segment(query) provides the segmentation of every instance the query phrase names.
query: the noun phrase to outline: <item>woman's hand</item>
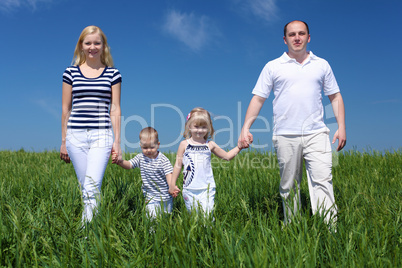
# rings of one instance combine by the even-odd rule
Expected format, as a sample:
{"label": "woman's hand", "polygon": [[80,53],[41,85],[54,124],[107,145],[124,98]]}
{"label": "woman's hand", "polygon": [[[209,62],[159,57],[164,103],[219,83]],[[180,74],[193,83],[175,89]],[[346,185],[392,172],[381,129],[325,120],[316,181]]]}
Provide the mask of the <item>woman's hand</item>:
{"label": "woman's hand", "polygon": [[68,155],[67,148],[66,150],[66,145],[64,144],[62,144],[60,150],[60,159],[66,162],[66,163],[70,163],[70,159]]}
{"label": "woman's hand", "polygon": [[111,154],[112,156],[112,162],[113,164],[117,164],[118,162],[122,160],[122,155],[121,148],[119,143],[113,143]]}

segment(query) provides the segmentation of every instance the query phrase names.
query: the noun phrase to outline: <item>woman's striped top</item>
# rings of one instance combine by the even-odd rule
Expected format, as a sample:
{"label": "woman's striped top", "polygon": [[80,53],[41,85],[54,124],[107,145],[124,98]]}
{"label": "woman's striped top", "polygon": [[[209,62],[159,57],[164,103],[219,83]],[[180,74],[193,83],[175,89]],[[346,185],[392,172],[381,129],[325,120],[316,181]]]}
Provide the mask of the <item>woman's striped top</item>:
{"label": "woman's striped top", "polygon": [[68,123],[66,128],[75,129],[111,129],[111,122],[109,113],[109,109],[111,101],[111,87],[116,84],[121,82],[122,80],[120,72],[116,68],[106,67],[100,76],[96,78],[86,78],[82,73],[78,66],[69,66],[63,74],[63,82],[72,85],[72,109]]}

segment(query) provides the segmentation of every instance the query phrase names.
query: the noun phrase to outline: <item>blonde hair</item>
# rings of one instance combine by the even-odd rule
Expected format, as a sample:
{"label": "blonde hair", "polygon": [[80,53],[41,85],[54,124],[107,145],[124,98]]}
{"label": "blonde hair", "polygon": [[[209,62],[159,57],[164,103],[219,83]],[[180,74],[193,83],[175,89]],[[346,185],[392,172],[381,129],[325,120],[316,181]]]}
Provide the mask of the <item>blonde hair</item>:
{"label": "blonde hair", "polygon": [[200,126],[206,126],[208,130],[207,134],[204,137],[205,141],[206,140],[213,137],[214,133],[214,129],[212,123],[211,117],[208,111],[202,108],[198,107],[192,110],[188,116],[188,119],[185,125],[185,130],[183,134],[183,137],[187,139],[191,137],[190,126],[190,125],[194,123]]}
{"label": "blonde hair", "polygon": [[82,44],[86,36],[92,34],[98,33],[101,37],[103,50],[101,54],[101,61],[105,66],[112,67],[114,66],[113,61],[110,50],[110,48],[108,45],[106,36],[100,28],[92,25],[93,26],[87,26],[87,27],[83,29],[76,45],[73,58],[72,65],[79,66],[83,64],[86,60],[86,57],[82,50]]}
{"label": "blonde hair", "polygon": [[159,141],[158,137],[158,133],[154,128],[150,127],[143,128],[140,132],[139,136],[140,140],[143,139],[153,139],[154,141],[154,142],[158,143]]}

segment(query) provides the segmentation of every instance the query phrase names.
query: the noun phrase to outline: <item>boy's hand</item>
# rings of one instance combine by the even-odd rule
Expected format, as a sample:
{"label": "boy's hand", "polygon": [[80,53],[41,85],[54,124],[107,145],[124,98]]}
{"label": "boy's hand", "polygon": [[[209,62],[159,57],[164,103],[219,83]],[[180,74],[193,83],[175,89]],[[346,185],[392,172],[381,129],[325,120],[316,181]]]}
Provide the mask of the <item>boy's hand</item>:
{"label": "boy's hand", "polygon": [[118,163],[121,159],[122,161],[122,150],[121,152],[120,144],[119,144],[115,142],[112,147],[111,153],[112,155],[116,155],[115,159],[113,161],[113,157],[112,159],[112,163]]}
{"label": "boy's hand", "polygon": [[112,152],[112,163],[117,164],[118,162],[118,154],[116,152]]}
{"label": "boy's hand", "polygon": [[171,195],[175,198],[177,197],[180,191],[180,190],[175,184],[174,187],[169,187],[169,194]]}
{"label": "boy's hand", "polygon": [[179,194],[181,190],[176,186],[175,187],[174,197],[177,197]]}

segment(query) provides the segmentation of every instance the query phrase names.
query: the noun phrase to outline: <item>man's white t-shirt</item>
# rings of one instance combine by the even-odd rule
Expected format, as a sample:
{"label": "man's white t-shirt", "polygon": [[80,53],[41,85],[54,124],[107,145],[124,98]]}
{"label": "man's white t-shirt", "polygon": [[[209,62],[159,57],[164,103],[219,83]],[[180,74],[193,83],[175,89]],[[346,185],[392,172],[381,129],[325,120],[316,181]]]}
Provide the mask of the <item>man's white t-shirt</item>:
{"label": "man's white t-shirt", "polygon": [[273,104],[274,124],[273,135],[305,135],[327,130],[323,120],[322,90],[326,96],[339,92],[339,88],[331,68],[327,61],[316,56],[310,51],[307,59],[301,64],[288,56],[286,52],[280,57],[267,63],[263,69],[255,86],[252,93],[264,98],[268,98],[271,91],[273,90],[274,96]]}

